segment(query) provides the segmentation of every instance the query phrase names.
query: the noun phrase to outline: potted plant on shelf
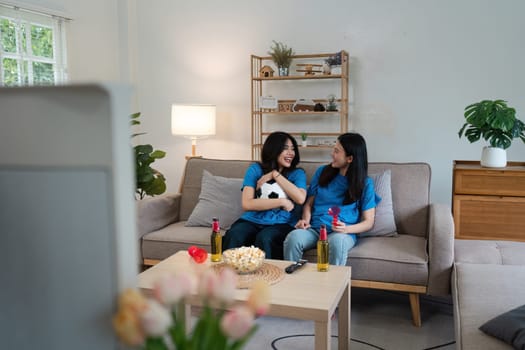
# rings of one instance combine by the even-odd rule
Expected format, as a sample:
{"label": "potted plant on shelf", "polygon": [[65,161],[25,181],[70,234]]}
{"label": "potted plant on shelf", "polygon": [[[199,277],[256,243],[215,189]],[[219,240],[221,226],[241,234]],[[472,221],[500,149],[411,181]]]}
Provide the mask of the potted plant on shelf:
{"label": "potted plant on shelf", "polygon": [[485,146],[482,152],[481,165],[485,167],[505,167],[507,162],[506,155],[506,149],[510,147],[514,138],[520,138],[525,144],[525,124],[514,116],[516,112],[514,108],[507,106],[506,101],[502,100],[483,100],[465,107],[464,116],[466,121],[458,133],[460,139],[463,135],[472,143],[478,141],[482,138],[489,142],[490,146]]}
{"label": "potted plant on shelf", "polygon": [[268,52],[274,62],[278,68],[279,76],[288,76],[289,68],[291,64],[292,60],[292,56],[295,54],[292,48],[289,48],[284,44],[280,42],[272,41],[274,45],[270,47],[271,51]]}
{"label": "potted plant on shelf", "polygon": [[301,135],[301,141],[302,141],[301,143],[302,147],[307,147],[307,140],[308,134],[306,132],[302,132]]}

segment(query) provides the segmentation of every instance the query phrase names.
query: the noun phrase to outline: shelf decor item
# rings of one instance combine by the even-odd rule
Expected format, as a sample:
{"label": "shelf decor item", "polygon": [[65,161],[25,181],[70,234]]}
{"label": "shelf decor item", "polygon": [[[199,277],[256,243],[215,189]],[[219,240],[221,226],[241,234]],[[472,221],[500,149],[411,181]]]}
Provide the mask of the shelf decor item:
{"label": "shelf decor item", "polygon": [[326,72],[323,74],[340,74],[341,72],[342,58],[342,52],[339,52],[334,55],[329,57],[325,60],[325,64],[329,66],[322,69]]}
{"label": "shelf decor item", "polygon": [[266,65],[262,67],[259,72],[260,73],[260,77],[273,77],[274,73],[274,71],[270,66]]}
{"label": "shelf decor item", "polygon": [[301,143],[302,147],[307,147],[307,140],[308,134],[306,132],[302,132],[300,136],[301,136]]}
{"label": "shelf decor item", "polygon": [[337,111],[337,103],[335,102],[336,98],[335,95],[332,94],[328,96],[328,101],[326,109],[328,111]]}
{"label": "shelf decor item", "polygon": [[289,76],[289,68],[291,64],[292,60],[292,56],[295,54],[292,48],[290,48],[286,45],[280,42],[272,41],[274,45],[270,47],[271,51],[268,52],[274,62],[278,68],[279,76]]}
{"label": "shelf decor item", "polygon": [[510,147],[514,138],[520,138],[525,144],[525,124],[514,116],[516,112],[514,108],[507,106],[506,101],[502,100],[483,100],[465,107],[464,116],[466,121],[458,133],[459,139],[464,135],[470,143],[477,142],[482,138],[491,145],[483,148],[481,160],[481,165],[485,167],[505,167],[507,162],[506,155],[506,149]]}

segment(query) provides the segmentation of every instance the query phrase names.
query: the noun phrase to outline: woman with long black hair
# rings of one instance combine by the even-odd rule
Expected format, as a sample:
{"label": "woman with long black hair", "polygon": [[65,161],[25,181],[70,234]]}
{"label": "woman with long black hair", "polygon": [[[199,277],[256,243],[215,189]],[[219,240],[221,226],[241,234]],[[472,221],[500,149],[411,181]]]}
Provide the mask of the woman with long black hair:
{"label": "woman with long black hair", "polygon": [[[298,218],[293,214],[293,209],[303,204],[306,197],[306,175],[303,169],[297,168],[300,158],[297,143],[293,136],[284,132],[273,132],[266,138],[261,153],[261,161],[250,165],[245,174],[242,189],[242,206],[245,211],[241,217],[232,225],[223,238],[223,249],[254,245],[264,251],[267,259],[283,259],[283,241],[287,234],[291,231]],[[266,193],[264,186],[271,186],[270,194]]]}
{"label": "woman with long black hair", "polygon": [[[289,233],[284,242],[284,258],[288,260],[297,261],[301,258],[304,251],[313,248],[319,238],[319,232],[321,225],[325,225],[328,233],[329,248],[329,262],[333,265],[346,265],[348,251],[357,243],[357,234],[368,231],[374,226],[375,208],[381,198],[375,194],[373,181],[368,175],[368,163],[365,139],[358,133],[346,133],[339,136],[332,152],[332,163],[319,167],[313,177],[308,192],[308,197],[303,208],[302,218],[295,225],[296,229]],[[336,223],[329,210],[335,207],[340,209]]]}

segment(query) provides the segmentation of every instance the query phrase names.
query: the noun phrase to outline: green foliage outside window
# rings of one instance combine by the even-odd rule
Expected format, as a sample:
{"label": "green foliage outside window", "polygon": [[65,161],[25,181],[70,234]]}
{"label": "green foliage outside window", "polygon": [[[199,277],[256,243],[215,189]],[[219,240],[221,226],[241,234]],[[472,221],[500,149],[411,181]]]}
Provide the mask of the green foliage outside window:
{"label": "green foliage outside window", "polygon": [[[53,49],[54,39],[52,28],[36,24],[30,24],[24,21],[19,25],[15,22],[7,18],[0,18],[0,36],[1,48],[4,54],[1,64],[1,68],[3,72],[3,86],[13,86],[34,84],[37,85],[53,85],[55,82],[55,66]],[[26,25],[30,25],[30,38],[27,38],[26,31]],[[31,50],[26,49],[29,42]],[[28,70],[31,69],[32,75]]]}

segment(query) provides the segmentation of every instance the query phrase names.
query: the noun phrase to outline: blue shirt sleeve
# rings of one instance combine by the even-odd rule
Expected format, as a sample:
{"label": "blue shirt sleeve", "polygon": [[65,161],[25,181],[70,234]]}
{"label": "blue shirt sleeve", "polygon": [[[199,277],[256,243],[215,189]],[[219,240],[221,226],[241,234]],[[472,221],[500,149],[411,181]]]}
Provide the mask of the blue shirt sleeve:
{"label": "blue shirt sleeve", "polygon": [[289,181],[293,183],[296,187],[304,189],[306,189],[306,181],[307,183],[305,171],[302,169],[295,169],[295,170],[291,172],[288,178]]}
{"label": "blue shirt sleeve", "polygon": [[373,208],[375,208],[377,204],[381,201],[381,197],[376,194],[375,192],[373,180],[369,177],[367,177],[365,181],[365,185],[361,198],[361,211],[364,211]]}
{"label": "blue shirt sleeve", "polygon": [[258,179],[262,176],[262,170],[259,164],[255,163],[251,165],[250,165],[246,171],[243,182],[241,190],[246,186],[256,188]]}
{"label": "blue shirt sleeve", "polygon": [[322,171],[326,165],[319,167],[314,174],[310,183],[307,194],[308,197],[312,196],[316,196],[319,186],[319,181],[320,175]]}

